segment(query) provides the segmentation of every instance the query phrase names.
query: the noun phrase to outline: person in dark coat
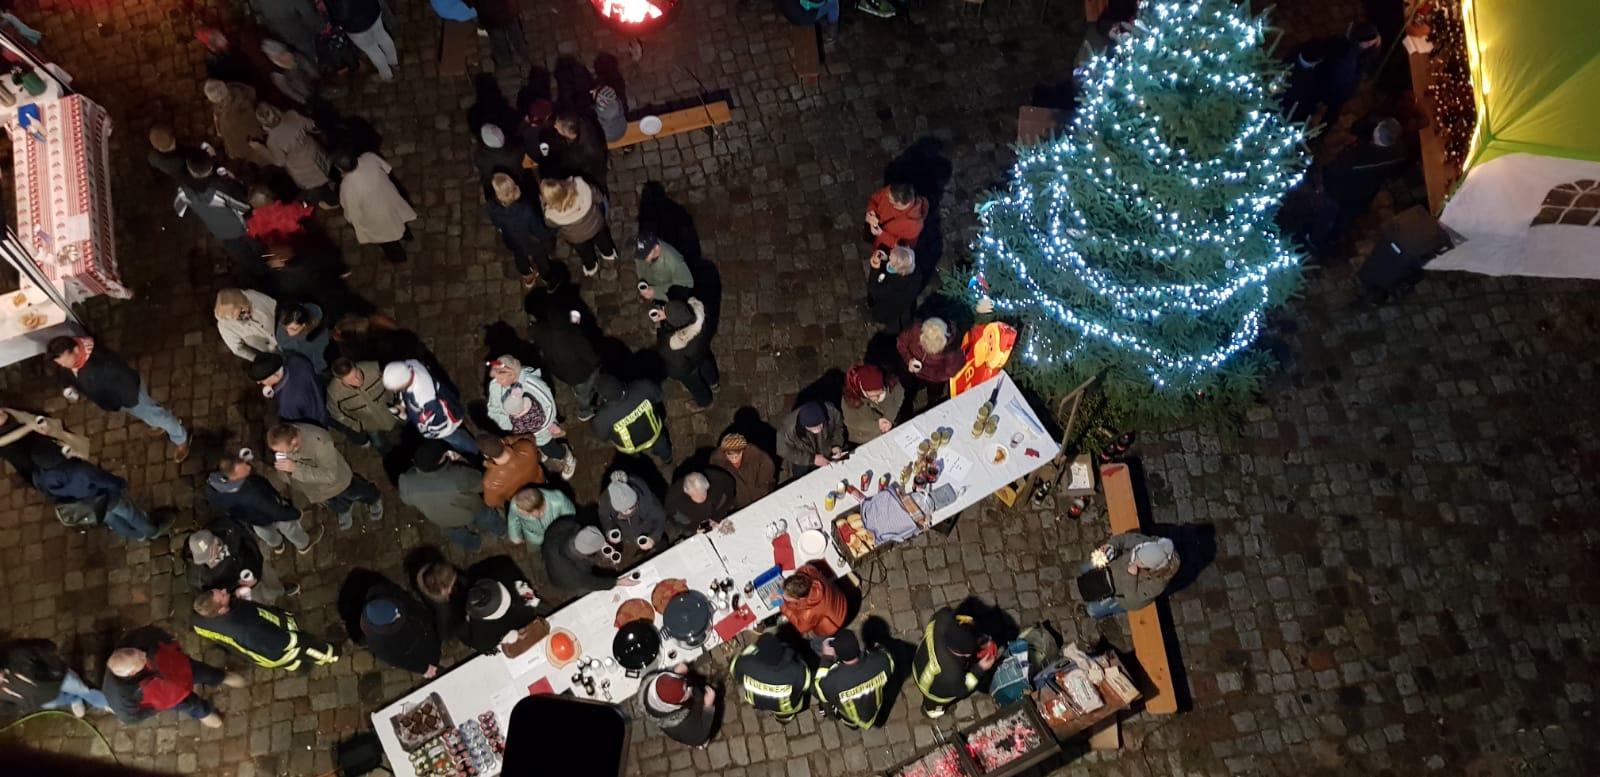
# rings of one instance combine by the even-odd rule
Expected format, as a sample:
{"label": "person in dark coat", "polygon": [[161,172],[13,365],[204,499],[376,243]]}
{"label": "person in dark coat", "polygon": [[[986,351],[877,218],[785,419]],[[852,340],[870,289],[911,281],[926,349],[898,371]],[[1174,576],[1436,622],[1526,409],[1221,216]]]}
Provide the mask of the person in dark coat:
{"label": "person in dark coat", "polygon": [[595,416],[595,384],[600,375],[600,360],[590,333],[582,324],[582,314],[577,307],[546,292],[536,290],[525,299],[525,310],[529,317],[529,338],[538,350],[546,373],[569,386],[575,396],[579,421],[588,421]]}
{"label": "person in dark coat", "polygon": [[121,538],[133,541],[148,541],[160,536],[161,530],[145,511],[127,497],[125,480],[81,459],[65,459],[55,456],[52,465],[48,466],[41,460],[32,478],[36,489],[56,503],[93,502],[103,506],[102,519],[105,525]]}
{"label": "person in dark coat", "polygon": [[442,647],[440,637],[432,615],[410,595],[386,583],[379,583],[368,591],[360,620],[360,628],[366,645],[376,658],[383,663],[420,674],[430,679],[438,674]]}
{"label": "person in dark coat", "polygon": [[239,286],[246,288],[259,288],[256,284],[265,271],[262,245],[248,234],[247,218],[252,210],[244,187],[236,181],[216,175],[214,161],[202,152],[194,152],[186,159],[185,168],[188,174],[185,180],[179,182],[177,204],[182,210],[180,215],[193,215],[222,246],[232,261],[232,269]]}
{"label": "person in dark coat", "polygon": [[1355,135],[1354,142],[1335,157],[1323,171],[1324,189],[1337,209],[1324,239],[1332,244],[1344,238],[1356,220],[1366,213],[1387,181],[1406,171],[1408,160],[1401,141],[1402,128],[1398,121],[1385,117],[1367,117],[1352,128]]}
{"label": "person in dark coat", "polygon": [[[524,186],[528,180],[527,172],[523,166],[526,153],[520,139],[513,135],[509,136],[499,124],[485,123],[479,129],[479,143],[474,162],[480,178],[487,187],[496,174],[507,174],[520,186]],[[492,194],[492,190],[486,190],[486,194]]]}
{"label": "person in dark coat", "polygon": [[886,255],[881,251],[875,251],[870,261],[871,269],[868,279],[867,298],[868,307],[874,320],[883,326],[887,334],[898,335],[912,319],[921,289],[921,282],[917,275],[914,250],[901,245],[892,249]]}
{"label": "person in dark coat", "polygon": [[417,571],[411,582],[414,590],[423,604],[431,610],[438,638],[442,643],[459,638],[465,623],[466,613],[466,594],[469,581],[464,575],[463,571],[450,562],[441,558],[422,565]]}
{"label": "person in dark coat", "polygon": [[208,477],[205,492],[208,503],[234,520],[251,528],[259,539],[267,544],[274,554],[281,553],[286,539],[303,556],[322,538],[324,530],[320,525],[309,531],[302,524],[303,513],[267,478],[255,472],[251,462],[230,454],[222,456],[217,470]]}
{"label": "person in dark coat", "polygon": [[575,114],[565,113],[556,117],[554,121],[555,136],[550,139],[548,154],[540,165],[541,178],[581,177],[599,190],[603,196],[607,191],[608,150],[597,126]]}
{"label": "person in dark coat", "polygon": [[385,23],[382,0],[323,0],[331,21],[348,35],[351,42],[364,53],[377,71],[381,81],[390,81],[394,78],[393,68],[399,63],[394,41]]}
{"label": "person in dark coat", "polygon": [[223,719],[210,702],[194,693],[197,688],[224,685],[231,688],[240,688],[246,684],[245,677],[193,659],[186,655],[170,634],[155,626],[145,626],[129,632],[122,637],[107,660],[102,689],[113,712],[125,724],[138,723],[160,712],[174,710],[196,719],[209,728],[221,728]]}
{"label": "person in dark coat", "polygon": [[778,450],[780,457],[788,463],[792,477],[798,477],[845,457],[846,431],[841,411],[834,404],[825,402],[809,402],[798,407],[787,416],[779,427]]}
{"label": "person in dark coat", "polygon": [[826,714],[855,729],[868,729],[874,726],[885,709],[886,696],[895,684],[895,664],[888,651],[882,648],[864,652],[854,632],[844,628],[825,642],[822,649],[823,665],[816,671],[816,694]]}
{"label": "person in dark coat", "polygon": [[593,557],[607,545],[603,534],[598,528],[582,526],[575,518],[560,518],[549,525],[540,549],[547,573],[553,586],[568,592],[582,594],[638,584],[635,580],[595,570]]}
{"label": "person in dark coat", "polygon": [[651,317],[657,324],[657,350],[665,363],[667,374],[682,383],[689,392],[698,410],[709,407],[713,401],[713,395],[720,387],[720,375],[715,356],[710,347],[710,330],[704,305],[700,300],[691,297],[686,300],[672,300],[657,308],[652,308]]}
{"label": "person in dark coat", "polygon": [[322,312],[324,321],[337,322],[350,313],[367,315],[373,312],[373,306],[350,289],[344,278],[349,272],[338,252],[337,246],[320,240],[308,238],[291,242],[274,242],[267,247],[265,256],[266,272],[261,288],[282,304],[291,303],[315,304]]}
{"label": "person in dark coat", "polygon": [[473,6],[476,10],[479,24],[489,35],[492,59],[496,67],[507,67],[518,63],[518,57],[526,56],[526,40],[521,18],[519,0],[476,0]]}
{"label": "person in dark coat", "polygon": [[0,644],[0,716],[22,715],[39,709],[58,709],[67,706],[76,717],[83,717],[88,707],[107,712],[112,711],[102,691],[91,688],[68,665],[53,642],[42,639],[15,639]]}
{"label": "person in dark coat", "polygon": [[107,412],[123,411],[169,437],[175,448],[173,461],[180,463],[186,459],[190,451],[189,436],[182,423],[169,411],[150,398],[139,374],[109,349],[100,346],[95,338],[57,336],[46,347],[47,356],[63,370],[62,376],[71,391],[66,392],[69,401],[83,395]]}
{"label": "person in dark coat", "polygon": [[521,276],[524,288],[530,288],[539,283],[541,277],[548,278],[550,273],[550,256],[555,247],[556,233],[545,222],[540,202],[537,198],[527,196],[513,176],[503,172],[497,172],[492,176],[488,202],[489,219],[499,231],[503,242],[512,253],[517,270]]}
{"label": "person in dark coat", "polygon": [[648,452],[667,464],[671,463],[673,456],[671,441],[665,421],[664,400],[659,383],[641,377],[626,384],[616,377],[602,373],[595,381],[595,399],[597,406],[592,424],[595,432],[622,453],[630,455]]}
{"label": "person in dark coat", "polygon": [[284,585],[273,570],[267,567],[255,537],[241,525],[229,518],[217,518],[202,529],[191,534],[187,541],[190,564],[188,575],[192,589],[199,591],[222,589],[264,604],[276,604],[283,596],[298,593],[298,585]]}
{"label": "person in dark coat", "polygon": [[277,419],[284,423],[307,423],[327,429],[331,426],[327,408],[326,389],[323,381],[319,379],[311,363],[299,354],[285,352],[281,354],[260,354],[244,367],[247,376],[263,387],[263,394],[276,400]]}
{"label": "person in dark coat", "polygon": [[736,510],[737,486],[732,475],[713,465],[701,471],[687,473],[669,490],[665,502],[666,511],[672,523],[683,533],[704,532],[714,528],[723,519]]}
{"label": "person in dark coat", "polygon": [[193,603],[194,618],[191,625],[197,635],[238,652],[260,667],[303,673],[317,666],[325,666],[339,661],[337,646],[301,630],[294,616],[286,611],[248,600],[235,598],[228,590],[218,588],[199,593]]}
{"label": "person in dark coat", "polygon": [[1285,58],[1284,63],[1289,69],[1284,91],[1279,97],[1281,109],[1286,112],[1291,122],[1303,122],[1309,118],[1317,105],[1317,90],[1320,67],[1325,57],[1328,46],[1326,40],[1316,39],[1306,43]]}
{"label": "person in dark coat", "polygon": [[805,707],[811,691],[812,671],[800,656],[776,634],[766,632],[736,657],[730,665],[730,685],[741,695],[745,702],[757,710],[773,713],[781,724],[790,721]]}
{"label": "person in dark coat", "polygon": [[1343,106],[1357,91],[1363,78],[1375,70],[1382,55],[1380,33],[1374,24],[1362,22],[1352,26],[1346,36],[1334,39],[1327,45],[1326,56],[1318,67],[1316,101],[1327,106],[1321,122],[1330,127],[1337,125]]}
{"label": "person in dark coat", "polygon": [[614,546],[622,544],[635,545],[642,551],[649,552],[666,541],[666,513],[660,501],[643,479],[619,470],[613,471],[598,500],[599,526],[606,534],[607,542]]}
{"label": "person in dark coat", "polygon": [[680,663],[669,669],[658,670],[647,675],[641,680],[637,697],[639,704],[653,723],[671,739],[692,747],[699,747],[710,741],[716,726],[716,692],[697,676],[691,675],[688,665]]}
{"label": "person in dark coat", "polygon": [[466,620],[460,636],[462,642],[480,654],[497,654],[504,643],[517,641],[517,632],[541,617],[540,601],[528,578],[510,557],[501,555],[482,560],[469,567],[464,576],[470,581],[466,587]]}
{"label": "person in dark coat", "polygon": [[994,667],[998,656],[992,641],[976,632],[971,617],[957,614],[953,608],[946,607],[939,610],[925,627],[913,659],[912,676],[924,698],[922,709],[928,718],[942,717],[950,705],[970,695],[977,689],[982,674]]}

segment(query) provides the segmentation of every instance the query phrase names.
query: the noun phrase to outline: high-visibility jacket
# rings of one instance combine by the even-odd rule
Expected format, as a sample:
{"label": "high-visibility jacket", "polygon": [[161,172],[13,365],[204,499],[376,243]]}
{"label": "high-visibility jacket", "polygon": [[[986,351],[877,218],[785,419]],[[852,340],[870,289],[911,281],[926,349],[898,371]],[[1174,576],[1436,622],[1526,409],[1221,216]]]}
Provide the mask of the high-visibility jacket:
{"label": "high-visibility jacket", "polygon": [[242,600],[235,600],[227,613],[213,617],[195,616],[193,628],[198,635],[233,649],[262,667],[299,671],[304,660],[310,660],[317,666],[335,663],[339,658],[333,645],[300,631],[293,616],[284,611]]}
{"label": "high-visibility jacket", "polygon": [[925,698],[937,704],[947,704],[970,695],[978,686],[980,679],[972,670],[977,664],[977,656],[961,656],[950,652],[947,646],[948,634],[955,629],[969,629],[972,619],[967,616],[960,616],[947,607],[938,611],[927,625],[914,657],[912,672],[917,686]]}
{"label": "high-visibility jacket", "polygon": [[812,672],[797,656],[789,655],[785,661],[777,665],[767,663],[753,657],[758,648],[752,644],[736,657],[730,667],[730,673],[743,699],[755,709],[774,712],[781,716],[790,716],[803,709],[813,682]]}
{"label": "high-visibility jacket", "polygon": [[819,668],[816,674],[816,695],[832,714],[858,728],[870,728],[875,724],[894,673],[894,662],[886,651],[875,650],[864,653],[854,664],[837,663]]}
{"label": "high-visibility jacket", "polygon": [[622,453],[633,454],[648,450],[658,439],[662,428],[662,424],[656,412],[653,401],[645,398],[635,408],[612,425],[614,446]]}

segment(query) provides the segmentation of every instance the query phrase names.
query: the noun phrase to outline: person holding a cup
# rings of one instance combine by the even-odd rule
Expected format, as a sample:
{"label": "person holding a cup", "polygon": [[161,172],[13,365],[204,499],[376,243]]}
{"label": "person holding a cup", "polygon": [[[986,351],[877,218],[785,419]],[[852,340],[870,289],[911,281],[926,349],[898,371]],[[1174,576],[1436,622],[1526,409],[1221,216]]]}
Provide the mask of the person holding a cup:
{"label": "person holding a cup", "polygon": [[625,543],[648,553],[665,544],[666,512],[660,501],[644,481],[625,472],[618,471],[611,474],[606,488],[601,494],[598,507],[600,526],[609,545],[614,548]]}
{"label": "person holding a cup", "polygon": [[150,397],[140,375],[129,365],[107,349],[98,346],[96,338],[59,336],[48,342],[47,356],[61,368],[67,387],[62,394],[70,401],[75,401],[81,396],[86,397],[104,410],[125,412],[150,426],[155,434],[166,434],[174,446],[173,461],[180,463],[187,459],[191,448],[188,433],[180,420]]}

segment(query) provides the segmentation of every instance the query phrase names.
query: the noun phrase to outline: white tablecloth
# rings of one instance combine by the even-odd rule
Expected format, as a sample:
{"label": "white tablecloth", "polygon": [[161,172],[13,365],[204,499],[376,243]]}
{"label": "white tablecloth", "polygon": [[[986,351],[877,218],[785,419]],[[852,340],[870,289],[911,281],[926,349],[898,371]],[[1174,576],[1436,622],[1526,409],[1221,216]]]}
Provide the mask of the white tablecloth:
{"label": "white tablecloth", "polygon": [[[552,629],[565,628],[576,636],[584,656],[610,657],[616,611],[621,603],[633,597],[648,600],[656,583],[668,578],[685,578],[690,589],[706,592],[711,581],[731,577],[739,594],[753,578],[775,565],[768,527],[785,520],[798,565],[813,560],[801,551],[800,535],[813,515],[831,537],[833,517],[859,505],[854,497],[840,496],[832,511],[825,510],[824,496],[846,478],[859,488],[860,475],[870,470],[874,479],[865,494],[876,493],[878,478],[885,473],[896,479],[905,465],[915,457],[919,442],[941,426],[955,431],[940,453],[945,465],[939,482],[951,484],[959,493],[953,502],[935,513],[935,522],[947,520],[1004,485],[1025,476],[1055,457],[1060,449],[1004,372],[989,381],[945,402],[855,450],[849,458],[808,474],[730,517],[732,533],[713,532],[688,538],[629,571],[639,576],[639,585],[592,593],[568,604],[548,618]],[[501,655],[476,657],[371,715],[396,775],[415,777],[388,719],[432,692],[438,692],[456,723],[492,709],[505,726],[512,706],[543,678],[555,694],[570,689],[577,662],[558,669],[549,666],[542,643],[514,660]],[[637,681],[618,667],[595,672],[597,700],[606,700],[600,684],[609,679],[611,700],[621,705],[638,689]],[[995,412],[1001,420],[996,434],[974,439],[970,432],[979,409],[998,388]],[[690,651],[665,644],[656,666],[690,661],[721,642],[714,632],[702,648]],[[849,566],[831,541],[822,558],[839,574],[849,573]],[[760,602],[749,602],[757,622],[774,610]],[[995,448],[1006,448],[1003,462],[993,463]],[[1014,448],[1010,442],[1017,433],[1023,437]],[[713,624],[727,615],[721,611],[713,616]],[[668,650],[678,651],[675,660],[667,656]]]}

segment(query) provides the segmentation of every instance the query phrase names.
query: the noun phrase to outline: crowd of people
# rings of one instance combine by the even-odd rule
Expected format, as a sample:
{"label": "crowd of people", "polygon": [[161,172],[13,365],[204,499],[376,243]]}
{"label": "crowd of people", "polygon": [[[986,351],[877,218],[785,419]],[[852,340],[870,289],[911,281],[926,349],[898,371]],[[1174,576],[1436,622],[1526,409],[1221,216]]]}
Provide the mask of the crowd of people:
{"label": "crowd of people", "polygon": [[[962,361],[959,338],[944,320],[913,318],[927,276],[915,263],[930,202],[907,183],[892,183],[873,195],[863,211],[865,300],[870,314],[898,342],[900,359],[850,366],[841,396],[804,401],[780,422],[775,451],[762,450],[736,430],[719,435],[708,463],[679,474],[663,493],[625,466],[610,468],[590,511],[567,483],[580,466],[568,436],[584,429],[625,457],[649,455],[668,467],[676,461],[663,380],[681,383],[695,413],[714,405],[722,378],[712,346],[716,311],[695,280],[704,257],[685,255],[658,223],[641,219],[629,243],[638,296],[654,325],[658,375],[601,359],[602,331],[576,293],[578,284],[622,263],[607,179],[608,153],[589,93],[533,101],[523,117],[491,116],[471,126],[487,221],[499,234],[526,294],[527,348],[488,354],[483,391],[466,393],[418,338],[348,285],[351,262],[319,213],[341,216],[355,242],[389,263],[403,263],[419,217],[379,147],[362,144],[330,102],[342,83],[328,73],[328,23],[368,56],[380,79],[388,81],[398,60],[382,0],[257,0],[257,12],[273,38],[246,31],[237,36],[262,50],[258,58],[218,29],[201,30],[209,77],[195,87],[214,118],[205,137],[185,138],[168,125],[150,128],[148,162],[161,184],[172,189],[178,217],[197,220],[229,259],[231,280],[211,300],[218,345],[259,388],[272,420],[259,439],[213,455],[202,490],[213,514],[186,521],[136,503],[124,479],[96,464],[91,443],[51,418],[7,410],[0,451],[70,526],[104,525],[128,542],[150,541],[184,524],[198,526],[183,539],[194,596],[188,627],[260,668],[304,672],[339,661],[346,649],[301,629],[293,606],[300,589],[275,568],[288,547],[305,556],[330,533],[386,519],[386,498],[399,498],[468,554],[481,550],[485,535],[506,539],[515,556],[495,556],[461,570],[438,557],[401,584],[366,580],[341,608],[348,635],[387,664],[433,677],[452,639],[489,653],[549,608],[522,567],[532,563],[553,588],[570,596],[632,583],[616,571],[718,522],[769,494],[780,480],[838,460],[911,414],[905,383],[919,382],[935,400]],[[7,645],[3,690],[29,682],[39,686],[13,706],[109,709],[129,723],[172,709],[217,727],[221,716],[195,690],[245,679],[188,657],[165,625],[128,631],[107,661],[102,694],[69,670],[52,644],[32,640]],[[126,412],[169,440],[173,462],[191,457],[191,425],[152,398],[145,377],[94,335],[55,338],[46,348],[71,400],[87,399],[106,412]],[[390,492],[357,472],[349,457],[403,457]],[[789,585],[799,601],[835,585],[802,572]],[[558,244],[567,243],[582,273],[569,273],[558,257]],[[842,610],[817,623],[830,637],[842,625]],[[685,698],[661,679],[656,704]],[[483,399],[480,418],[468,414],[468,396]],[[756,672],[767,651],[740,670]],[[501,41],[495,57],[518,48]]]}
{"label": "crowd of people", "polygon": [[[340,661],[345,645],[302,630],[292,607],[300,588],[272,567],[288,547],[308,555],[331,529],[316,515],[324,506],[337,532],[386,519],[385,489],[357,473],[346,456],[403,456],[392,492],[467,553],[480,552],[485,534],[506,540],[509,551],[460,568],[439,556],[408,572],[407,581],[363,580],[340,607],[347,634],[385,664],[432,678],[443,669],[451,640],[493,654],[565,598],[636,583],[618,571],[761,500],[785,477],[797,477],[841,459],[915,413],[918,390],[935,403],[965,362],[960,331],[947,320],[916,315],[928,273],[918,262],[931,202],[911,184],[894,180],[871,196],[861,214],[866,312],[896,344],[892,357],[848,366],[839,396],[803,400],[777,423],[775,451],[763,450],[737,431],[720,434],[707,464],[682,473],[661,493],[628,466],[611,466],[591,500],[566,485],[580,466],[570,435],[587,434],[614,447],[620,461],[648,454],[669,467],[676,462],[663,379],[681,383],[695,412],[714,405],[722,377],[713,351],[714,309],[696,281],[696,262],[667,240],[657,223],[640,223],[627,244],[614,236],[606,146],[587,96],[535,101],[524,116],[471,126],[486,212],[526,293],[527,354],[487,353],[482,418],[469,416],[463,391],[418,337],[346,285],[350,268],[317,213],[339,213],[355,239],[389,263],[404,263],[417,215],[384,156],[311,118],[330,115],[317,36],[331,17],[387,81],[398,61],[382,0],[328,0],[321,9],[304,0],[257,0],[260,17],[278,39],[262,42],[271,71],[253,70],[220,32],[206,32],[210,77],[195,88],[214,113],[212,132],[188,144],[165,125],[150,130],[149,165],[175,193],[180,216],[196,218],[230,259],[233,282],[214,296],[216,339],[270,403],[274,421],[256,443],[215,455],[202,490],[212,510],[186,538],[193,632],[262,669],[305,672]],[[817,712],[862,730],[879,722],[896,682],[912,679],[931,718],[973,693],[1000,656],[996,640],[955,607],[941,608],[924,627],[908,666],[898,666],[890,643],[873,644],[849,628],[853,596],[823,568],[807,565],[783,582],[782,622],[739,653],[730,667],[730,694],[787,722],[817,699]],[[222,717],[197,689],[245,684],[245,676],[190,658],[167,628],[148,624],[118,638],[95,691],[47,640],[17,640],[0,646],[0,703],[11,709],[104,709],[129,724],[170,709],[218,727]],[[70,526],[104,525],[128,542],[150,541],[174,527],[130,498],[125,480],[94,463],[91,443],[47,416],[0,409],[0,452]],[[70,398],[132,416],[169,441],[177,463],[193,454],[189,425],[152,398],[142,375],[93,335],[52,339],[47,348]],[[561,265],[557,243],[567,243],[585,278],[595,278],[631,245],[637,292],[654,324],[662,374],[644,376],[601,357],[601,330],[575,293],[579,281]],[[1137,608],[1160,594],[1179,566],[1170,541],[1124,534],[1098,552],[1115,585],[1088,609],[1097,618]],[[678,665],[646,676],[638,703],[670,738],[701,746],[712,736],[719,695],[690,666]],[[1336,117],[1373,38],[1357,27],[1336,47],[1310,45],[1295,55],[1302,70],[1338,63],[1309,87],[1291,75],[1292,111],[1323,105]],[[509,22],[481,4],[474,13],[490,28],[497,58],[518,56]],[[1376,122],[1351,153],[1370,154],[1393,143],[1392,122]],[[523,566],[531,562],[561,595],[545,598]],[[462,11],[434,0],[441,15]]]}

